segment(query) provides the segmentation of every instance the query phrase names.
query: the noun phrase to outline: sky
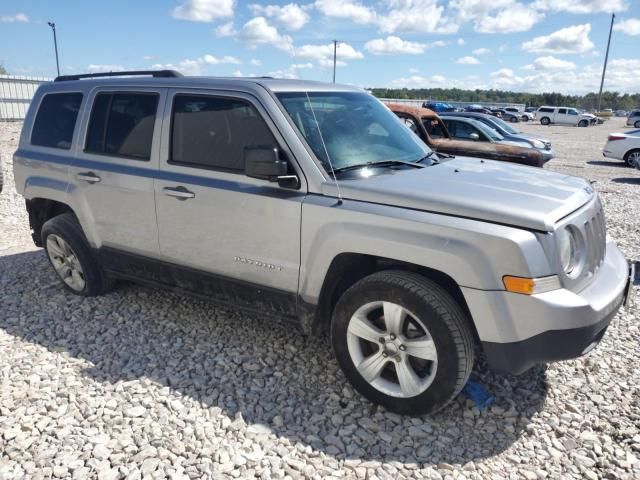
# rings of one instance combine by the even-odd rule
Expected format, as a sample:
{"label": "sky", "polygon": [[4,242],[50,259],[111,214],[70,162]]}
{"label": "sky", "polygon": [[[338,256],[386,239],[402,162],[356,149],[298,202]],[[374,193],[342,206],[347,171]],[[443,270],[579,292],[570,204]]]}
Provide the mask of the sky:
{"label": "sky", "polygon": [[598,90],[612,13],[616,13],[605,90],[634,93],[640,92],[640,0],[318,0],[251,2],[236,0],[112,0],[107,2],[46,0],[2,0],[0,7],[0,62],[11,74],[50,77],[56,74],[52,32],[46,22],[56,22],[61,74],[130,69],[174,68],[188,75],[239,76],[263,75],[324,81],[332,81],[333,39],[338,40],[337,82],[366,87],[378,87],[496,89],[516,91],[580,94]]}

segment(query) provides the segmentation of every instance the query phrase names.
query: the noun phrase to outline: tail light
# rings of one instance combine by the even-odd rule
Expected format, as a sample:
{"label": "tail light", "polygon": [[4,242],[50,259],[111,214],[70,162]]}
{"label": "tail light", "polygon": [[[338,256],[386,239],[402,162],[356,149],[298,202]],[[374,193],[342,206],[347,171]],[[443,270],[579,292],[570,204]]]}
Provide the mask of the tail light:
{"label": "tail light", "polygon": [[621,135],[617,135],[613,134],[614,135],[609,135],[608,140],[609,141],[622,140],[626,139],[626,137]]}

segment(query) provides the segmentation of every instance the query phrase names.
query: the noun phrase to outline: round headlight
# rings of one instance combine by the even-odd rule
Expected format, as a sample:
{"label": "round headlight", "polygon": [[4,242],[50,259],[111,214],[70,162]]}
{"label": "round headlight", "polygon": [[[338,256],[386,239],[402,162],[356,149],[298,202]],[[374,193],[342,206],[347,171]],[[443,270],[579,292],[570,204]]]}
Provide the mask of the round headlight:
{"label": "round headlight", "polygon": [[534,140],[533,141],[533,146],[538,149],[543,149],[545,148],[545,144],[541,141],[536,139]]}
{"label": "round headlight", "polygon": [[566,227],[558,232],[558,245],[560,261],[562,268],[567,275],[571,275],[579,264],[579,254],[577,237],[573,228],[569,227]]}

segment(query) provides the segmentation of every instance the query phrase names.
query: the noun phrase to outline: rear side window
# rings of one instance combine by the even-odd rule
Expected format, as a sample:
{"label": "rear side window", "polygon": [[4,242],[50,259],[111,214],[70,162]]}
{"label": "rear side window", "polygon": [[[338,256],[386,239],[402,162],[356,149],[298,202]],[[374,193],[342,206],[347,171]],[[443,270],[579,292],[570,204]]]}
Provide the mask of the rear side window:
{"label": "rear side window", "polygon": [[558,110],[558,113],[561,114],[566,114],[567,112],[567,110],[563,108],[562,108]]}
{"label": "rear side window", "polygon": [[159,98],[159,94],[151,93],[99,93],[95,98],[90,119],[85,150],[86,152],[116,156],[140,160],[149,160],[150,156],[155,120]]}
{"label": "rear side window", "polygon": [[33,127],[31,139],[31,144],[41,146],[63,149],[70,149],[74,130],[79,110],[83,95],[80,93],[57,93],[45,95],[40,104]]}
{"label": "rear side window", "polygon": [[266,123],[255,108],[245,100],[195,95],[176,95],[173,104],[171,131],[171,148],[170,163],[235,172],[244,172],[244,152],[246,148],[262,146],[269,147],[277,147],[277,143]]}

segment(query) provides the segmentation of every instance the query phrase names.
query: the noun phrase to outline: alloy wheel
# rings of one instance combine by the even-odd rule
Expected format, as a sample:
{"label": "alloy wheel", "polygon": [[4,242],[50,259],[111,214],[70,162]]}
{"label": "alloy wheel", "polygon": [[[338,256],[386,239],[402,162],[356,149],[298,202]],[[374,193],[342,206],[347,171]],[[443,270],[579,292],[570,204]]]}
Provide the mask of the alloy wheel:
{"label": "alloy wheel", "polygon": [[54,268],[62,280],[72,289],[79,292],[83,290],[86,284],[83,269],[75,253],[65,240],[59,236],[51,233],[47,238],[46,243],[48,255]]}
{"label": "alloy wheel", "polygon": [[411,398],[423,393],[432,383],[436,375],[438,360],[437,350],[434,341],[424,323],[415,315],[400,305],[385,300],[366,304],[357,309],[350,319],[347,331],[347,348],[352,361],[360,375],[372,386],[384,394],[400,398]]}

